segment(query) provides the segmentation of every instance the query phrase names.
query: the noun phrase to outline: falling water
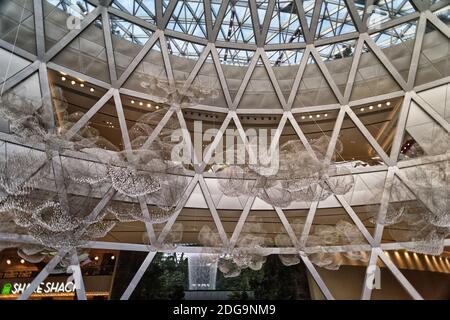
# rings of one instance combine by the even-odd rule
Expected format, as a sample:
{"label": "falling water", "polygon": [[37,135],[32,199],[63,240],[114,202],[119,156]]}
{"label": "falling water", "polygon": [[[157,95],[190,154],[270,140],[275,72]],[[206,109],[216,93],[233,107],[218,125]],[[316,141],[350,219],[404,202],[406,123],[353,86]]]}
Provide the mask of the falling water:
{"label": "falling water", "polygon": [[217,266],[218,256],[214,254],[188,254],[188,260],[189,282],[189,290],[215,290],[216,282]]}

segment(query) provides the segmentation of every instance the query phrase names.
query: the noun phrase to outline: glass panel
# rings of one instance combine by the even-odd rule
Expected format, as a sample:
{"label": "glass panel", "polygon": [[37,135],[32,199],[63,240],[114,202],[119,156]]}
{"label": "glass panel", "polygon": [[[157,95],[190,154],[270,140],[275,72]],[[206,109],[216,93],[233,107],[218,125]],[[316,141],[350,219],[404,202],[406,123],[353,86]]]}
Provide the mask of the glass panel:
{"label": "glass panel", "polygon": [[[388,156],[390,154],[391,148],[396,132],[398,119],[403,100],[402,98],[396,98],[386,101],[381,101],[356,107],[352,107],[355,113],[366,128],[379,144]],[[372,147],[369,152],[375,157],[375,152]]]}
{"label": "glass panel", "polygon": [[179,1],[176,6],[168,23],[167,29],[177,31],[182,33],[191,35],[203,38],[206,38],[207,34],[206,29],[205,14],[204,10],[203,1],[197,0],[191,0],[187,1]]}
{"label": "glass panel", "polygon": [[48,73],[50,87],[53,103],[56,125],[60,133],[63,134],[68,130],[106,93],[105,89],[91,84],[80,79],[61,73],[51,70]]}
{"label": "glass panel", "polygon": [[354,32],[356,31],[354,24],[346,6],[345,1],[341,0],[324,0],[321,7],[319,20],[316,33],[316,38],[324,38],[342,35],[343,34]]}
{"label": "glass panel", "polygon": [[435,29],[431,23],[427,22],[427,26],[422,45],[422,49],[419,60],[419,64],[417,72],[415,84],[419,85],[443,78],[450,75],[450,40],[439,31]]}
{"label": "glass panel", "polygon": [[436,155],[445,153],[449,150],[448,133],[426,113],[413,101],[412,101],[409,112],[402,145],[400,151],[399,160],[405,160],[419,157],[427,155]]}
{"label": "glass panel", "polygon": [[82,20],[91,12],[96,8],[85,0],[80,1],[76,0],[67,0],[63,1],[57,0],[47,0],[43,2],[44,18],[45,40],[46,50],[49,50],[53,45],[64,37],[68,33],[72,30],[79,28]]}
{"label": "glass panel", "polygon": [[238,107],[244,109],[249,109],[262,108],[271,109],[282,108],[273,86],[266,69],[264,66],[257,66],[254,70],[250,79],[246,87]]}
{"label": "glass panel", "polygon": [[151,36],[152,32],[113,15],[110,15],[109,18],[111,31],[113,51],[114,53],[114,60],[116,65],[117,77],[119,78],[132,61],[137,55]]}
{"label": "glass panel", "polygon": [[[136,68],[126,81],[123,86],[125,88],[152,95],[156,97],[160,96],[164,97],[168,88],[168,80],[161,51],[159,42],[157,41],[150,51],[147,54],[144,59],[140,62]],[[163,87],[166,90],[162,90]]]}
{"label": "glass panel", "polygon": [[360,59],[352,91],[350,100],[357,100],[378,95],[399,91],[401,90],[398,84],[384,66],[365,44],[364,47],[364,51]]}
{"label": "glass panel", "polygon": [[339,103],[337,99],[319,68],[313,58],[309,57],[308,63],[304,72],[292,107],[295,108],[301,107],[314,106]]}
{"label": "glass panel", "polygon": [[354,54],[355,54],[356,40],[351,40],[349,41],[336,43],[331,45],[323,46],[317,48],[318,51],[327,68],[330,73],[332,78],[340,90],[342,94],[344,94],[350,70],[352,65]]}
{"label": "glass panel", "polygon": [[110,82],[106,51],[103,28],[101,19],[97,19],[56,56],[52,61],[58,64],[92,77],[106,82]]}
{"label": "glass panel", "polygon": [[336,149],[338,159],[348,162],[352,162],[352,165],[356,166],[360,165],[365,166],[369,165],[369,166],[381,164],[383,163],[383,161],[354,123],[348,115],[346,115],[339,135],[339,138],[342,144],[342,151],[340,152]]}
{"label": "glass panel", "polygon": [[426,101],[441,117],[445,119],[450,123],[450,85],[445,85],[438,87],[424,91],[417,94]]}
{"label": "glass panel", "polygon": [[156,19],[155,0],[113,0],[111,6],[115,8],[119,9],[134,16],[138,17],[146,21],[151,23],[156,24]]}
{"label": "glass panel", "polygon": [[2,82],[9,78],[18,72],[22,70],[27,66],[32,63],[14,54],[0,48],[0,82]]}
{"label": "glass panel", "polygon": [[0,5],[0,18],[1,22],[0,27],[0,39],[36,55],[37,53],[35,30],[33,0],[21,0],[23,1],[5,0]]}
{"label": "glass panel", "polygon": [[382,23],[416,12],[411,2],[411,1],[384,0],[383,0],[379,1],[374,5],[370,9],[368,13],[367,24],[369,28],[378,29]]}
{"label": "glass panel", "polygon": [[267,35],[266,44],[289,43],[304,42],[303,32],[299,22],[298,13],[295,2],[291,1],[285,1],[281,0],[276,2],[269,27],[268,33]]}
{"label": "glass panel", "polygon": [[434,12],[433,14],[437,16],[440,19],[447,25],[449,25],[450,23],[450,5],[448,5],[441,9]]}
{"label": "glass panel", "polygon": [[411,21],[411,22],[399,25],[395,27],[384,30],[381,32],[371,35],[371,37],[374,41],[383,51],[386,56],[403,77],[405,81],[407,81],[412,57],[416,34],[417,21]]}
{"label": "glass panel", "polygon": [[253,30],[252,18],[248,4],[245,2],[230,2],[226,11],[217,39],[223,41],[232,42],[255,43],[255,38]]}

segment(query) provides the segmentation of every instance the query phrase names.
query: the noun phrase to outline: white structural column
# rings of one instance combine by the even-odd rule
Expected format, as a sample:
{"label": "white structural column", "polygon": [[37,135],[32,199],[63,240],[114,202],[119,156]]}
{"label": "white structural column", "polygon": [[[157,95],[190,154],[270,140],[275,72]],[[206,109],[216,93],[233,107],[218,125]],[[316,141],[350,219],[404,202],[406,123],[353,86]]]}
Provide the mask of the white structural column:
{"label": "white structural column", "polygon": [[85,288],[79,261],[77,250],[73,250],[73,252],[71,258],[71,269],[75,287],[77,298],[79,300],[87,300]]}
{"label": "white structural column", "polygon": [[313,278],[316,283],[324,296],[327,300],[334,300],[334,298],[330,291],[310,260],[307,255],[301,253],[300,256],[303,262]]}
{"label": "white structural column", "polygon": [[378,255],[387,267],[392,273],[399,281],[400,283],[410,295],[413,299],[418,300],[423,300],[423,298],[406,278],[390,259],[383,251],[381,248],[374,248],[374,250],[376,250]]}

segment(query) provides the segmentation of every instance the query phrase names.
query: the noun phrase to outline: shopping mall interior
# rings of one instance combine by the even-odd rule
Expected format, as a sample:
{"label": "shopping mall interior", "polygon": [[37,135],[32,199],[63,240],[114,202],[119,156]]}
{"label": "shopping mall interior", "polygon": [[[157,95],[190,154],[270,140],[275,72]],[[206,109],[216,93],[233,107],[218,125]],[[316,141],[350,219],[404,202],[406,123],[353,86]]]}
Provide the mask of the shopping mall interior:
{"label": "shopping mall interior", "polygon": [[0,300],[167,300],[232,299],[297,300],[448,300],[450,291],[450,0],[421,0],[1,0],[0,13]]}

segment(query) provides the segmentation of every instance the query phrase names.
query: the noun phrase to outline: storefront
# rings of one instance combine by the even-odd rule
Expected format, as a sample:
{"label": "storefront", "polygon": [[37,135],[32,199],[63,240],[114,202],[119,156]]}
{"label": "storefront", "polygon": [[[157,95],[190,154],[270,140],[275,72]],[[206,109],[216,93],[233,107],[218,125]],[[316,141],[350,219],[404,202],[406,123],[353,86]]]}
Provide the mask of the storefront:
{"label": "storefront", "polygon": [[[118,253],[91,250],[80,254],[80,266],[83,278],[83,282],[87,299],[105,300],[110,298],[110,295]],[[16,300],[28,287],[45,265],[45,261],[34,263],[27,261],[19,256],[17,250],[11,249],[2,251],[0,255],[1,260],[0,265],[0,300]],[[49,275],[34,291],[30,298],[33,300],[72,300],[76,299],[76,287],[74,279],[74,274],[59,267],[57,272]]]}
{"label": "storefront", "polygon": [[[61,276],[55,277],[51,276],[41,283],[31,296],[30,299],[35,300],[71,300],[76,299],[75,282],[68,277]],[[99,275],[100,276],[88,276],[83,278],[85,287],[87,299],[96,299],[105,300],[109,298],[109,293],[112,277]],[[15,300],[23,293],[30,284],[33,279],[31,278],[14,278],[12,279],[4,279],[0,280],[0,285],[1,289],[0,300]]]}

